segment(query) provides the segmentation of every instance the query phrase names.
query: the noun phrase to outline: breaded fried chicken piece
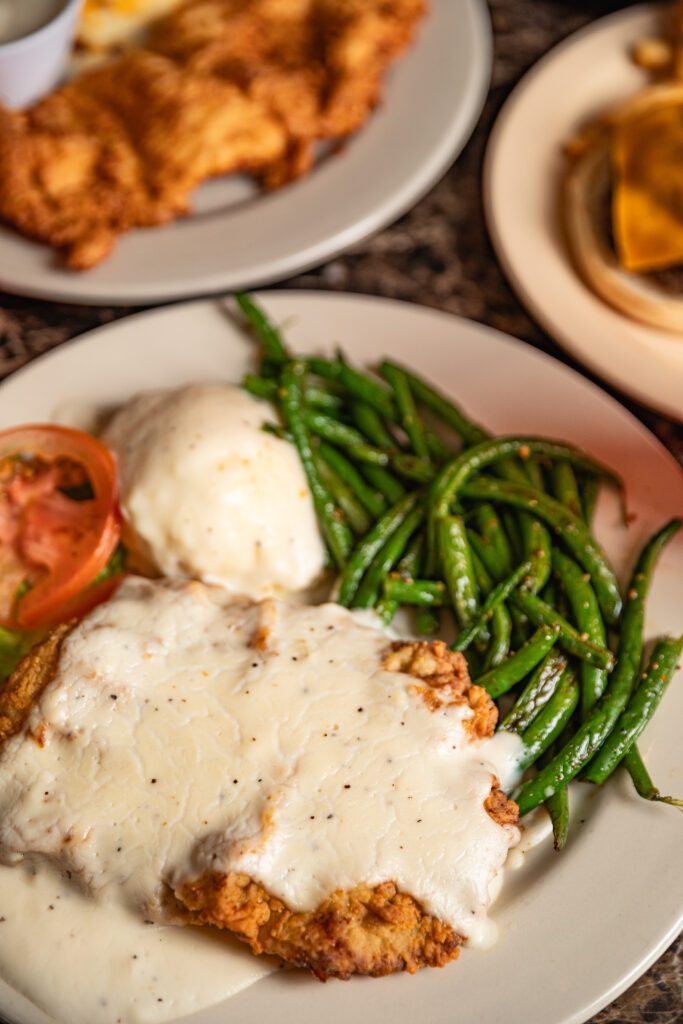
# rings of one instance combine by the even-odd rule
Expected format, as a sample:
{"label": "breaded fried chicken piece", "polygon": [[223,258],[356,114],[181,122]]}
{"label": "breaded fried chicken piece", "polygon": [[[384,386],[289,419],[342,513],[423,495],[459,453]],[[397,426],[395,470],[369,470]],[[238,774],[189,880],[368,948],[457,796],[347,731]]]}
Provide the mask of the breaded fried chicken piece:
{"label": "breaded fried chicken piece", "polygon": [[0,746],[13,735],[20,731],[33,705],[53,678],[56,671],[63,641],[76,624],[72,622],[57,627],[23,659],[15,671],[0,689]]}
{"label": "breaded fried chicken piece", "polygon": [[69,267],[85,270],[109,254],[117,235],[137,226],[155,226],[187,211],[189,193],[204,177],[244,170],[257,171],[283,155],[287,142],[283,125],[229,82],[179,69],[170,59],[141,51],[127,55],[64,86],[25,113],[0,112],[0,216],[27,235],[64,250]]}
{"label": "breaded fried chicken piece", "polygon": [[324,112],[324,131],[327,136],[345,135],[357,130],[380,100],[384,73],[389,63],[398,57],[413,40],[418,22],[427,10],[426,0],[318,0],[319,15],[325,39],[325,65],[330,78]]}
{"label": "breaded fried chicken piece", "polygon": [[[399,891],[391,880],[374,887],[360,885],[351,890],[334,892],[312,912],[294,912],[246,874],[210,872],[175,888],[176,912],[189,923],[206,924],[228,929],[251,946],[254,953],[273,953],[297,967],[306,967],[322,980],[332,976],[344,979],[355,973],[381,976],[401,970],[413,973],[423,966],[442,966],[458,957],[462,937],[445,923],[426,913],[416,898]],[[415,688],[433,711],[447,703],[468,703],[473,712],[472,720],[465,723],[474,739],[492,737],[499,712],[486,690],[471,683],[464,656],[438,641],[395,642],[383,665],[389,671],[410,673],[426,686]],[[491,818],[504,828],[518,822],[518,806],[507,798],[495,779],[484,806]]]}
{"label": "breaded fried chicken piece", "polygon": [[156,25],[146,42],[149,49],[167,56],[194,73],[216,76],[237,86],[254,101],[260,104],[282,123],[288,135],[287,154],[268,168],[261,178],[271,187],[277,187],[306,173],[313,164],[313,141],[319,137],[320,109],[326,79],[320,48],[311,15],[315,0],[191,0]]}
{"label": "breaded fried chicken piece", "polygon": [[385,67],[409,44],[427,0],[190,0],[155,24],[143,51],[129,53],[77,78],[22,114],[0,110],[0,218],[24,234],[63,251],[71,269],[89,269],[108,255],[118,235],[134,227],[158,225],[188,211],[189,193],[205,178],[241,171],[253,174],[265,187],[276,188],[310,171],[316,140],[342,137],[358,129],[379,100]]}
{"label": "breaded fried chicken piece", "polygon": [[359,128],[379,101],[384,73],[389,63],[412,41],[418,20],[426,10],[426,0],[191,0],[159,23],[152,32],[146,45],[196,71],[217,75],[237,83],[283,121],[291,138],[287,159],[271,167],[263,177],[268,187],[275,187],[304,173],[313,161],[313,141],[348,135]]}
{"label": "breaded fried chicken piece", "polygon": [[[275,954],[294,966],[308,969],[323,981],[330,976],[344,979],[355,973],[381,976],[402,970],[413,973],[423,966],[441,967],[458,957],[462,936],[441,920],[428,914],[416,898],[401,891],[391,879],[374,886],[363,884],[329,894],[312,912],[294,912],[246,873],[210,871],[195,879],[180,880],[167,895],[164,920],[196,925],[209,925],[229,930],[250,946],[253,952]],[[384,661],[385,670],[415,675],[417,692],[434,711],[446,704],[468,704],[473,713],[468,725],[473,740],[492,736],[498,712],[485,690],[471,683],[463,654],[450,651],[443,642],[394,642]],[[73,623],[56,629],[23,660],[0,692],[0,744],[20,730],[32,706],[56,673],[62,642],[73,627]],[[504,829],[515,825],[518,819],[517,805],[506,797],[494,779],[484,806],[490,817]],[[44,723],[33,737],[39,745],[45,741],[40,733]]]}
{"label": "breaded fried chicken piece", "polygon": [[142,176],[142,168],[118,118],[80,91],[70,89],[57,91],[27,113],[10,113],[0,109],[0,217],[27,236],[64,251],[71,267],[85,268],[95,264],[109,253],[117,235],[130,229],[135,223],[155,223],[146,205],[147,198]]}
{"label": "breaded fried chicken piece", "polygon": [[279,124],[231,83],[182,71],[172,62],[158,55],[142,52],[120,59],[113,69],[107,66],[78,81],[73,88],[84,91],[120,118],[143,168],[145,182],[152,199],[177,212],[187,210],[189,192],[205,178],[228,173],[257,170],[282,152],[285,144],[284,134]]}
{"label": "breaded fried chicken piece", "polygon": [[312,912],[295,914],[247,875],[209,873],[196,882],[184,885],[176,894],[188,912],[187,922],[227,928],[251,946],[253,952],[277,955],[294,966],[308,969],[324,982],[329,976],[347,980],[354,973],[377,977],[404,970],[413,974],[422,966],[441,967],[458,957],[462,937],[446,924],[426,914],[413,896],[398,892],[394,882],[386,882],[373,888],[365,885],[333,893]]}

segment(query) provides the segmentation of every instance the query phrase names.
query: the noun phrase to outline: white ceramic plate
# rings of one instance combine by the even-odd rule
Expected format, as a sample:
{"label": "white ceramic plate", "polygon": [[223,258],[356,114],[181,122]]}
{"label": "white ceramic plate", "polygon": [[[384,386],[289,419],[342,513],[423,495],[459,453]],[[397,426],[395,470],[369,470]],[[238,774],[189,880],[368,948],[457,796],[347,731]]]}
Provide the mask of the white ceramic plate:
{"label": "white ceramic plate", "polygon": [[[345,1024],[354,1019],[411,1024],[417,1019],[436,1024],[452,1024],[453,1019],[488,1024],[499,1021],[529,1024],[578,1024],[612,999],[650,965],[676,934],[683,919],[683,879],[680,869],[681,816],[670,808],[646,803],[633,795],[628,778],[619,778],[601,793],[576,785],[573,804],[574,821],[568,847],[558,856],[546,844],[529,854],[523,871],[510,874],[493,915],[501,927],[501,940],[490,952],[464,951],[458,963],[415,976],[321,984],[298,972],[270,976],[225,1005],[194,1015],[193,1024],[222,1024],[227,1019],[252,1024],[274,1019],[280,1024]],[[368,365],[386,354],[412,364],[463,404],[472,416],[496,432],[534,432],[572,440],[623,473],[635,519],[627,531],[622,527],[616,502],[606,493],[598,506],[598,532],[623,579],[635,550],[654,529],[683,507],[683,474],[670,456],[644,427],[604,392],[559,362],[526,345],[481,325],[410,305],[360,297],[281,292],[262,297],[274,319],[285,325],[291,345],[298,351],[330,350],[338,343],[357,361]],[[0,386],[0,428],[21,422],[73,418],[80,408],[114,406],[139,389],[219,378],[236,381],[251,364],[253,349],[220,303],[204,302],[138,315],[97,330],[37,360]],[[683,716],[683,677],[678,673],[640,744],[655,779],[664,790],[683,793],[683,768],[680,757],[680,722]],[[649,635],[683,630],[683,537],[665,550],[646,611]],[[23,1024],[46,1024],[47,1019],[0,985],[0,1008]]]}
{"label": "white ceramic plate", "polygon": [[508,99],[493,130],[487,152],[484,179],[488,225],[497,254],[512,285],[533,316],[568,351],[605,380],[645,404],[676,419],[683,420],[683,335],[672,334],[630,321],[594,295],[581,280],[570,261],[560,227],[558,212],[559,182],[564,169],[561,147],[581,126],[613,104],[637,91],[650,79],[628,59],[632,44],[657,29],[656,11],[650,7],[635,7],[600,20],[562,42],[530,70]]}
{"label": "white ceramic plate", "polygon": [[478,117],[488,86],[491,62],[490,28],[485,0],[432,0],[432,9],[419,28],[417,43],[389,72],[384,102],[357,136],[351,139],[339,154],[322,160],[310,176],[274,193],[262,195],[246,180],[236,176],[210,181],[195,194],[194,215],[159,229],[138,230],[121,238],[111,258],[92,270],[81,274],[57,266],[51,250],[0,228],[0,290],[25,295],[82,303],[133,304],[152,303],[273,282],[320,263],[383,227],[409,209],[442,175],[462,149]]}

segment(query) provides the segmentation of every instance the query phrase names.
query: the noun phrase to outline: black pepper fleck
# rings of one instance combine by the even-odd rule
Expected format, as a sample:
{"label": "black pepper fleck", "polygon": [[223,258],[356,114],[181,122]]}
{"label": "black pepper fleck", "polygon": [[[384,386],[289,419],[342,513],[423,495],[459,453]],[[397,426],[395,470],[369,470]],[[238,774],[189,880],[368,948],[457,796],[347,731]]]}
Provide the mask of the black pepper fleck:
{"label": "black pepper fleck", "polygon": [[333,818],[334,815],[331,813],[327,815],[327,818],[328,820]]}
{"label": "black pepper fleck", "polygon": [[115,701],[116,699],[117,701],[117,695],[115,694],[110,694],[110,698]]}
{"label": "black pepper fleck", "polygon": [[157,780],[156,778],[152,778],[151,781],[152,784],[156,784]]}

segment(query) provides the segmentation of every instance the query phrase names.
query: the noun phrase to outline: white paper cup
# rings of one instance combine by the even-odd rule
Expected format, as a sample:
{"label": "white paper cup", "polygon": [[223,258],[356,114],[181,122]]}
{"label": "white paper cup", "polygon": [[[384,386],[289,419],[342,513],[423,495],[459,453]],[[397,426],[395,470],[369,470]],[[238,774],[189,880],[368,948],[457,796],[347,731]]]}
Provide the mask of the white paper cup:
{"label": "white paper cup", "polygon": [[[14,41],[0,44],[0,102],[7,107],[21,107],[31,103],[52,89],[64,72],[74,37],[83,0],[67,0],[58,14],[44,26],[28,35]],[[28,0],[15,0],[20,4]]]}

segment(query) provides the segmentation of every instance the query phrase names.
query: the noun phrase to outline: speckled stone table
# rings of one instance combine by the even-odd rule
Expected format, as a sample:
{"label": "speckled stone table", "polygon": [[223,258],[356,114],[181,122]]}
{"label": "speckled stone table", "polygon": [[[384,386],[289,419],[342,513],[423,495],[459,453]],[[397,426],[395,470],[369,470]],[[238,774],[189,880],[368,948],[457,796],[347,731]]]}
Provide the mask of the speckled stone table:
{"label": "speckled stone table", "polygon": [[[523,72],[552,45],[585,23],[623,5],[596,0],[490,0],[495,49],[492,85],[483,114],[468,146],[449,173],[411,212],[392,226],[323,267],[282,283],[279,287],[361,292],[399,298],[451,311],[504,330],[548,352],[585,373],[528,316],[511,291],[496,262],[484,225],[480,185],[483,154],[490,128],[503,101]],[[0,296],[0,378],[34,357],[84,331],[134,311],[130,309],[76,307]],[[683,1020],[683,939],[679,938],[651,969],[624,994],[593,1018],[591,1024],[680,1024]],[[683,465],[683,427],[616,395],[633,413],[648,425]]]}

